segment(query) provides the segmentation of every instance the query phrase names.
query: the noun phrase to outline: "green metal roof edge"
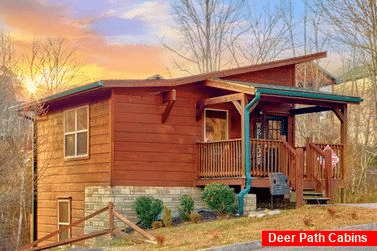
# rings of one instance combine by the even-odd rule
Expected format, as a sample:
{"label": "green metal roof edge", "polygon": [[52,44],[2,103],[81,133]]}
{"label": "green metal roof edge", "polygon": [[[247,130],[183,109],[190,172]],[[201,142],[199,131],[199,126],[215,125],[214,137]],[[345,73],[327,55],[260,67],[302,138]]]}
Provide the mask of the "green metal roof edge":
{"label": "green metal roof edge", "polygon": [[300,97],[307,98],[320,99],[324,99],[334,101],[338,101],[350,103],[359,103],[363,101],[363,99],[356,97],[339,95],[335,95],[328,93],[311,92],[294,90],[268,89],[270,88],[256,88],[263,94],[270,94],[286,96],[293,97]]}
{"label": "green metal roof edge", "polygon": [[58,93],[54,94],[44,98],[42,98],[41,102],[46,102],[61,98],[78,93],[84,91],[92,89],[99,87],[103,87],[104,85],[105,84],[101,81],[98,81],[93,83],[81,86],[71,89]]}

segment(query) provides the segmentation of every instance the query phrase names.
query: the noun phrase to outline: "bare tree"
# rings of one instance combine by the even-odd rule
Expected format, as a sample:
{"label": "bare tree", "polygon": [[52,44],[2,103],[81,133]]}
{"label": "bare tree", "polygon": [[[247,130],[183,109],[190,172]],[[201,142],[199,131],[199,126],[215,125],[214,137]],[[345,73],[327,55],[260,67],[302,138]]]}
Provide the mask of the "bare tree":
{"label": "bare tree", "polygon": [[23,73],[24,77],[23,81],[32,82],[38,90],[37,97],[40,97],[53,94],[69,88],[82,81],[81,66],[75,58],[75,49],[69,46],[68,42],[63,38],[47,38],[43,40],[37,39],[33,40],[30,50],[25,53],[24,60],[27,67]]}
{"label": "bare tree", "polygon": [[246,30],[242,26],[242,17],[245,4],[245,0],[232,0],[228,1],[218,0],[177,0],[172,5],[176,22],[182,39],[181,47],[178,49],[165,44],[165,47],[189,63],[194,64],[197,70],[201,73],[209,72],[221,69],[229,56],[227,52],[227,45],[231,44]]}
{"label": "bare tree", "polygon": [[324,17],[327,24],[327,29],[332,38],[340,44],[344,49],[351,48],[360,56],[364,66],[368,68],[373,87],[374,101],[377,101],[376,97],[377,85],[377,5],[376,1],[368,0],[314,0],[315,4],[316,10],[320,15]]}
{"label": "bare tree", "polygon": [[272,7],[270,1],[265,1],[260,5],[254,1],[247,4],[247,15],[245,20],[246,26],[246,31],[239,36],[239,39],[232,40],[228,47],[234,60],[238,66],[243,63],[252,64],[262,63],[284,56],[284,53],[290,50],[291,48],[289,36],[289,28],[284,17],[285,14],[281,5],[276,5]]}

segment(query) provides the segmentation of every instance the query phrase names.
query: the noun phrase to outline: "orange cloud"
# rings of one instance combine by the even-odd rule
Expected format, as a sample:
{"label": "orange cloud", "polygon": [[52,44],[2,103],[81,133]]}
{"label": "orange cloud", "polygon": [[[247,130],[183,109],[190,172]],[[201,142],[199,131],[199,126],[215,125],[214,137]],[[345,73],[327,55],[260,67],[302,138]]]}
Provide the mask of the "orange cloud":
{"label": "orange cloud", "polygon": [[94,21],[88,18],[76,20],[71,17],[69,12],[67,6],[56,6],[44,5],[35,0],[2,0],[0,6],[0,14],[4,23],[18,34],[22,34],[18,39],[16,36],[16,45],[27,50],[30,46],[31,41],[30,37],[36,36],[41,37],[66,37],[72,45],[77,48],[77,52],[83,65],[96,65],[101,71],[102,76],[97,76],[103,79],[108,78],[144,78],[154,74],[166,71],[162,60],[163,54],[163,48],[156,46],[123,44],[113,44],[90,28],[90,24]]}

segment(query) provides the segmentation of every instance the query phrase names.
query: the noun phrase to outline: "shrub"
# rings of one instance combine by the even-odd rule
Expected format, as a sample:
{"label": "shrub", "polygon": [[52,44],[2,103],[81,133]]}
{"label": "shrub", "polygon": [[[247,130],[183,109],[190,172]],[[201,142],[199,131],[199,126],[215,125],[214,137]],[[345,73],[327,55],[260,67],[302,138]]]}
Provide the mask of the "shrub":
{"label": "shrub", "polygon": [[172,212],[171,211],[167,206],[164,206],[163,219],[164,220],[162,220],[165,227],[171,227],[173,224]]}
{"label": "shrub", "polygon": [[152,229],[158,229],[162,227],[162,222],[160,221],[154,221],[152,224]]}
{"label": "shrub", "polygon": [[207,185],[201,195],[201,197],[202,201],[206,203],[209,207],[217,213],[222,214],[234,212],[235,208],[236,208],[235,204],[235,200],[236,196],[233,188],[231,188],[227,185],[218,183],[213,183],[208,185]]}
{"label": "shrub", "polygon": [[180,199],[180,206],[178,207],[179,213],[179,217],[183,220],[189,220],[190,218],[189,216],[192,211],[194,208],[194,201],[190,195],[183,195]]}
{"label": "shrub", "polygon": [[202,217],[201,216],[199,213],[193,212],[194,213],[190,213],[189,217],[191,222],[195,223],[199,223],[200,222]]}
{"label": "shrub", "polygon": [[137,199],[134,207],[138,216],[138,217],[142,223],[145,227],[150,228],[153,222],[157,220],[158,217],[161,213],[163,209],[163,203],[161,200],[146,196],[142,196],[138,198]]}

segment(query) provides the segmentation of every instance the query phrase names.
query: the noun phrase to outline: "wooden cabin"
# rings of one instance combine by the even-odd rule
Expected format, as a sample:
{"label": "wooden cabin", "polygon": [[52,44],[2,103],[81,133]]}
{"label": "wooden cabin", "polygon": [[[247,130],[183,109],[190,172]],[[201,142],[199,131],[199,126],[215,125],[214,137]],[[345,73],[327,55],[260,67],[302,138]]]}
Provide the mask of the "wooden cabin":
{"label": "wooden cabin", "polygon": [[[313,54],[250,66],[175,79],[154,78],[146,80],[104,80],[54,95],[42,100],[48,111],[36,119],[37,149],[36,161],[37,189],[35,208],[35,238],[40,238],[60,227],[82,218],[104,201],[104,196],[93,197],[93,193],[113,198],[116,206],[126,201],[110,195],[117,189],[118,194],[146,194],[163,196],[201,187],[213,182],[222,182],[245,192],[248,180],[251,187],[269,188],[269,173],[283,172],[288,178],[290,186],[301,204],[303,189],[325,188],[329,197],[331,189],[343,187],[346,170],[345,150],[347,142],[347,104],[359,104],[362,99],[294,87],[296,79],[296,65],[326,57],[326,51]],[[295,115],[312,113],[332,110],[341,121],[341,144],[328,144],[339,159],[335,164],[330,161],[332,152],[324,150],[328,142],[307,142],[306,146],[295,147]],[[58,238],[82,234],[86,225],[82,224]]]}

